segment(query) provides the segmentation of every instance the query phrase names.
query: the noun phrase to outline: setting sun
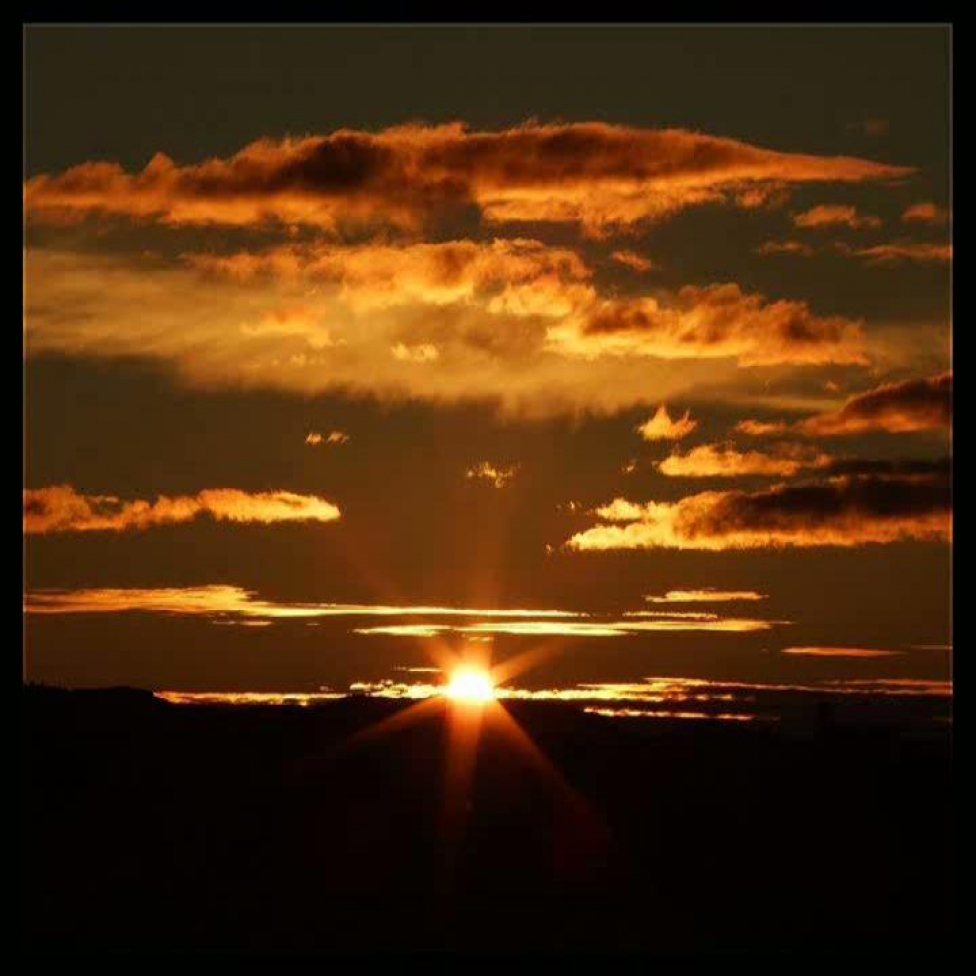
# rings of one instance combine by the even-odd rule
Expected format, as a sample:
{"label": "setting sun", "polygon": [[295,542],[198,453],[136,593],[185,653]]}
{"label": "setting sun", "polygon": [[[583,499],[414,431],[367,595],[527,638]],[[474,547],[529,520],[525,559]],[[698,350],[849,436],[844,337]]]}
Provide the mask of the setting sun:
{"label": "setting sun", "polygon": [[488,672],[480,669],[466,668],[460,669],[453,673],[444,693],[448,698],[457,701],[482,703],[493,700],[495,696],[494,685]]}
{"label": "setting sun", "polygon": [[114,21],[23,17],[20,355],[7,360],[22,388],[21,717],[21,953],[31,956],[167,953],[294,958],[586,954],[656,959],[801,953],[839,959],[917,956],[936,972],[958,934],[954,743],[954,501],[969,504],[954,485],[954,22],[555,21]]}

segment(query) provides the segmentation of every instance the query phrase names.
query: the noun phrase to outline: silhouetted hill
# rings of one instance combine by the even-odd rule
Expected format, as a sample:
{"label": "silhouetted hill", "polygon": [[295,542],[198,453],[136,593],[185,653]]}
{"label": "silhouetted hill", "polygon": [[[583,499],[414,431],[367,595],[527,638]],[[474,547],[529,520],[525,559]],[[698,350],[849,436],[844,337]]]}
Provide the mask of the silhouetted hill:
{"label": "silhouetted hill", "polygon": [[459,949],[489,952],[517,949],[628,950],[681,954],[729,949],[930,952],[950,935],[951,782],[948,728],[831,726],[813,737],[787,735],[775,725],[605,718],[563,703],[509,702],[505,708],[562,776],[514,739],[509,724],[487,712],[468,789],[464,790],[464,726],[450,722],[446,705],[428,707],[428,718],[377,735],[355,736],[376,723],[401,720],[409,704],[354,697],[309,707],[175,706],[133,689],[73,692],[30,686],[23,691],[24,943],[29,949],[214,950],[303,953]]}

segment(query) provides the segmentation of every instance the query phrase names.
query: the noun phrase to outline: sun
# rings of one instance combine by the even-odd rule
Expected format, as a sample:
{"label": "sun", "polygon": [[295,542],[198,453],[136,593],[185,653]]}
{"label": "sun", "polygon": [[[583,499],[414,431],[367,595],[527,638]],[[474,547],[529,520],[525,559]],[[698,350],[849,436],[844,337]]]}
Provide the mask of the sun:
{"label": "sun", "polygon": [[494,684],[489,673],[485,670],[473,668],[462,668],[453,672],[443,694],[455,701],[471,703],[483,703],[493,700],[495,696]]}

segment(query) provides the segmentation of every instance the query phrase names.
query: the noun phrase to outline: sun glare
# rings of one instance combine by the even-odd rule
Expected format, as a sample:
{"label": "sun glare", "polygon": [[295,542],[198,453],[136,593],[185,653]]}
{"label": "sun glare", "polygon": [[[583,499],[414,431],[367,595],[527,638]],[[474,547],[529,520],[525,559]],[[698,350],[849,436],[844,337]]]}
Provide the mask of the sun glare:
{"label": "sun glare", "polygon": [[487,671],[470,668],[455,670],[443,693],[449,698],[456,701],[476,703],[483,703],[494,699],[495,695],[493,682]]}

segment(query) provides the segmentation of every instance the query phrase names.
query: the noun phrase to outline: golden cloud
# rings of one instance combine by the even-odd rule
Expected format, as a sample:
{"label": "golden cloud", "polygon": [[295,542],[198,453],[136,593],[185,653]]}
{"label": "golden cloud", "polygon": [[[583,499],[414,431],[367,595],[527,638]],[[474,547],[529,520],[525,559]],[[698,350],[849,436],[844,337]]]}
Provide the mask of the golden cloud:
{"label": "golden cloud", "polygon": [[799,484],[780,484],[751,494],[743,491],[708,492],[686,497],[677,502],[651,502],[640,504],[619,498],[594,512],[604,522],[571,537],[565,545],[574,550],[599,550],[661,548],[715,550],[782,547],[859,546],[912,540],[949,541],[951,533],[950,483],[947,474],[878,475],[841,475]]}
{"label": "golden cloud", "polygon": [[613,251],[610,256],[612,260],[618,263],[630,268],[635,271],[643,273],[656,269],[657,265],[652,261],[630,250],[623,249]]}
{"label": "golden cloud", "polygon": [[504,488],[515,476],[519,465],[513,465],[506,467],[497,466],[487,461],[483,461],[467,470],[465,475],[468,480],[477,479],[489,482],[496,488]]}
{"label": "golden cloud", "polygon": [[542,314],[565,314],[581,299],[590,298],[590,290],[577,287],[593,274],[576,251],[546,245],[536,240],[516,238],[485,241],[458,240],[436,243],[372,243],[338,246],[320,242],[313,245],[284,245],[260,251],[223,255],[184,253],[183,262],[197,270],[243,283],[314,280],[333,284],[342,303],[359,312],[406,304],[448,305],[480,298],[500,310],[508,307],[535,310]]}
{"label": "golden cloud", "polygon": [[331,430],[328,435],[324,437],[318,432],[310,432],[305,439],[305,443],[311,446],[317,446],[322,444],[331,445],[341,445],[346,443],[350,440],[350,436],[346,433],[339,430]]}
{"label": "golden cloud", "polygon": [[[347,617],[399,618],[409,621],[354,628],[353,634],[424,638],[450,633],[464,634],[472,640],[497,635],[527,636],[616,637],[655,631],[706,631],[743,633],[765,631],[790,621],[721,617],[717,614],[639,611],[623,615],[622,619],[556,609],[480,608],[409,605],[383,605],[328,603],[281,603],[259,599],[255,593],[236,586],[219,584],[184,588],[95,588],[64,591],[37,591],[26,594],[25,613],[45,615],[143,613],[204,617],[218,624],[237,623],[253,626],[278,620]],[[410,620],[416,618],[484,618],[472,623],[460,624]]]}
{"label": "golden cloud", "polygon": [[665,216],[682,209],[761,189],[800,183],[855,183],[904,177],[913,170],[851,157],[826,157],[773,151],[742,142],[674,129],[640,129],[596,123],[526,125],[500,131],[473,131],[458,122],[439,126],[405,125],[373,133],[347,129],[326,135],[255,141],[233,156],[182,166],[159,152],[140,173],[129,173],[113,162],[88,162],[59,175],[40,175],[28,181],[25,191],[28,214],[38,219],[63,220],[90,213],[153,220],[168,224],[300,224],[335,230],[347,225],[385,224],[414,229],[428,221],[474,208],[488,221],[573,221],[595,235]]}
{"label": "golden cloud", "polygon": [[[859,325],[844,319],[816,317],[802,302],[770,302],[730,285],[685,289],[656,299],[603,302],[597,296],[586,266],[557,255],[549,260],[538,242],[499,247],[491,242],[460,250],[462,271],[449,289],[444,280],[376,273],[380,297],[369,300],[366,272],[356,278],[310,284],[306,277],[257,273],[242,278],[193,266],[168,266],[147,258],[125,258],[40,249],[27,252],[25,342],[29,357],[51,352],[92,358],[145,357],[174,366],[181,379],[203,387],[268,388],[306,395],[332,391],[390,399],[415,398],[444,402],[471,399],[496,401],[506,410],[543,415],[580,410],[612,411],[657,399],[679,396],[705,383],[732,382],[740,363],[862,362]],[[505,285],[485,269],[506,266],[512,256],[522,270]],[[394,248],[408,267],[413,244]],[[418,265],[440,266],[426,250]],[[682,358],[682,370],[671,367],[674,357]]]}
{"label": "golden cloud", "polygon": [[757,601],[766,599],[766,595],[751,590],[739,591],[720,590],[711,588],[703,589],[681,589],[669,590],[662,596],[646,595],[645,600],[652,603],[689,603],[702,602],[713,603],[718,602]]}
{"label": "golden cloud", "polygon": [[192,615],[277,619],[358,616],[396,617],[400,616],[523,617],[557,619],[584,616],[578,613],[556,609],[477,608],[412,605],[405,606],[337,603],[280,603],[259,599],[256,593],[234,585],[213,584],[204,586],[175,588],[97,588],[66,591],[40,591],[27,594],[25,612],[43,614],[109,613],[140,611]]}
{"label": "golden cloud", "polygon": [[952,261],[953,250],[951,244],[916,243],[914,242],[882,244],[852,251],[853,255],[865,259],[868,264],[887,266],[905,262],[922,263],[940,263]]}
{"label": "golden cloud", "polygon": [[784,422],[777,421],[773,422],[763,422],[750,419],[746,419],[737,423],[734,428],[735,431],[746,435],[759,437],[775,435],[783,433],[788,430],[788,425]]}
{"label": "golden cloud", "polygon": [[853,435],[874,431],[885,431],[891,433],[905,433],[950,427],[952,414],[952,374],[948,372],[935,376],[884,385],[852,397],[837,411],[820,414],[798,422],[792,427],[796,433],[817,437],[833,437]]}
{"label": "golden cloud", "polygon": [[860,214],[855,207],[843,205],[818,205],[807,211],[793,215],[793,222],[795,226],[806,229],[817,229],[843,226],[856,230],[881,227],[881,219],[874,216]]}
{"label": "golden cloud", "polygon": [[684,454],[673,454],[658,464],[658,470],[668,477],[734,477],[754,475],[791,477],[805,469],[824,468],[831,463],[830,457],[802,445],[784,444],[778,445],[769,452],[751,451],[742,452],[731,445],[707,445],[697,446]]}
{"label": "golden cloud", "polygon": [[[587,712],[619,717],[678,718],[748,721],[757,717],[749,712],[713,712],[634,709],[622,706],[692,702],[699,703],[728,702],[740,705],[754,702],[756,693],[804,692],[848,696],[914,696],[947,697],[952,695],[952,682],[918,679],[842,679],[803,685],[717,681],[689,678],[649,677],[638,683],[612,682],[586,683],[560,688],[526,688],[500,684],[494,690],[497,699],[583,702],[600,702],[602,707],[586,707]],[[176,705],[208,704],[247,705],[255,704],[307,706],[318,701],[346,697],[343,693],[325,691],[312,693],[156,691],[156,697]],[[445,685],[427,682],[383,681],[358,681],[351,683],[348,693],[373,697],[418,700],[443,694]]]}
{"label": "golden cloud", "polygon": [[417,624],[389,625],[355,629],[356,634],[426,638],[445,633],[472,635],[548,636],[606,638],[625,636],[648,632],[679,632],[690,631],[744,633],[765,631],[791,622],[746,618],[722,618],[715,615],[687,615],[673,614],[657,619],[634,619],[634,615],[626,615],[624,620],[592,621],[541,621],[527,620],[479,623],[460,626],[444,624]]}
{"label": "golden cloud", "polygon": [[772,240],[765,242],[755,250],[759,255],[774,255],[789,254],[810,257],[817,252],[812,246],[804,242],[790,239],[780,241]]}
{"label": "golden cloud", "polygon": [[933,224],[943,224],[949,219],[949,211],[930,202],[922,202],[908,207],[902,214],[901,218],[902,222],[913,222]]}
{"label": "golden cloud", "polygon": [[899,656],[905,652],[899,651],[848,647],[824,646],[812,646],[808,647],[790,647],[782,649],[781,653],[789,655],[818,657],[863,658],[878,658],[894,656]]}
{"label": "golden cloud", "polygon": [[829,254],[849,258],[859,258],[868,266],[882,268],[896,266],[906,262],[922,264],[945,263],[952,261],[952,244],[920,243],[905,240],[864,247],[853,247],[844,241],[835,240],[815,247],[804,242],[794,240],[766,241],[756,249],[756,253],[763,255],[791,255],[809,258],[816,255]]}
{"label": "golden cloud", "polygon": [[281,491],[250,493],[234,489],[206,489],[193,496],[161,496],[153,502],[143,500],[123,501],[116,496],[79,494],[70,484],[24,490],[24,532],[30,534],[100,531],[123,531],[191,521],[204,514],[215,519],[242,523],[253,522],[265,523],[307,521],[330,522],[340,518],[340,510],[333,504],[317,496]]}
{"label": "golden cloud", "polygon": [[661,404],[653,417],[640,425],[637,430],[645,441],[667,440],[678,441],[692,433],[698,426],[697,420],[691,419],[689,410],[680,418],[672,421],[665,404]]}
{"label": "golden cloud", "polygon": [[735,283],[684,287],[672,295],[662,293],[661,297],[599,301],[547,331],[551,349],[588,359],[604,356],[652,357],[666,359],[733,358],[741,366],[781,364],[867,363],[860,323],[838,316],[821,317],[814,314],[805,302],[783,300],[768,302],[762,294],[747,294]]}

